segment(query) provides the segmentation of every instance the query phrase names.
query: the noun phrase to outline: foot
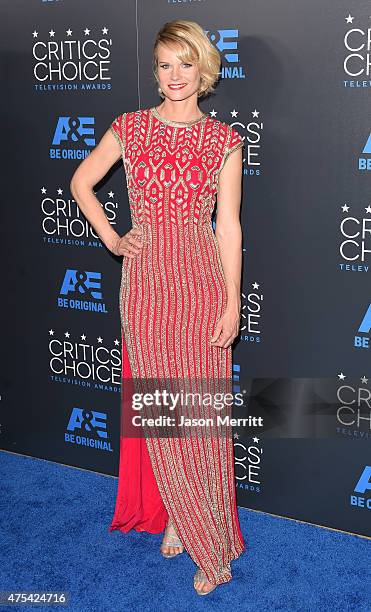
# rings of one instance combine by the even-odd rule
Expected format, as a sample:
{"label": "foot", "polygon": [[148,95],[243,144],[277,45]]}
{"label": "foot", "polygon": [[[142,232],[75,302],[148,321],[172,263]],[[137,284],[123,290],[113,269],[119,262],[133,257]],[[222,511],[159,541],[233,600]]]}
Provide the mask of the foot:
{"label": "foot", "polygon": [[165,558],[170,558],[182,553],[184,549],[183,545],[170,521],[169,521],[165,531],[163,541],[161,545],[160,550],[162,554]]}
{"label": "foot", "polygon": [[212,583],[208,581],[204,572],[199,568],[196,572],[194,579],[194,587],[198,595],[206,595],[215,589],[217,585]]}

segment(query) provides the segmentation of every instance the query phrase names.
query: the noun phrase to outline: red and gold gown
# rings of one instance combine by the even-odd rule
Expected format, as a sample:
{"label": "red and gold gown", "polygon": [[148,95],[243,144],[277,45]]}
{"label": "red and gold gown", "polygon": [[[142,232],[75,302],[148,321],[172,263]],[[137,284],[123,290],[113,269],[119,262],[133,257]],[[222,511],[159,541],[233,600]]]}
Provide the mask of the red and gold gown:
{"label": "red and gold gown", "polygon": [[[124,113],[116,118],[109,127],[121,148],[130,205],[132,226],[141,228],[144,245],[134,258],[123,257],[119,302],[122,330],[123,386],[128,379],[164,378],[232,380],[232,349],[210,345],[210,340],[227,304],[226,284],[217,241],[212,228],[211,218],[217,194],[219,174],[230,154],[243,145],[242,136],[229,125],[205,114],[193,122],[183,123],[164,119],[155,107]],[[128,437],[121,429],[119,479],[115,510],[109,530],[161,532],[170,518],[186,550],[197,565],[203,569],[209,581],[216,584],[231,580],[230,562],[241,554],[245,548],[237,514],[232,434],[204,437]]]}

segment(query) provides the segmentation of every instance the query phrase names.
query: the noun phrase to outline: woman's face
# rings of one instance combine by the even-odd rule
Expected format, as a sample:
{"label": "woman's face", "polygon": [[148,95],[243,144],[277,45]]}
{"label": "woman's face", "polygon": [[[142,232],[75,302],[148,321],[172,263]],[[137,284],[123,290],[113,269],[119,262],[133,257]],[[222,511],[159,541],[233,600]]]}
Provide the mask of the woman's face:
{"label": "woman's face", "polygon": [[200,84],[200,76],[197,64],[188,62],[184,63],[179,60],[176,55],[177,51],[176,47],[169,47],[160,44],[157,49],[157,69],[159,84],[165,97],[174,100],[182,100],[188,98],[198,92]]}

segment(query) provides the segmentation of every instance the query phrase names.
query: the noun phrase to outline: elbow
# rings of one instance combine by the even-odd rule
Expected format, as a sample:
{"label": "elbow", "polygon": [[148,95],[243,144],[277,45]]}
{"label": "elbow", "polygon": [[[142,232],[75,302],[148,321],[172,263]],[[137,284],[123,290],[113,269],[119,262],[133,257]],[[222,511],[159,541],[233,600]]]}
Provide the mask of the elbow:
{"label": "elbow", "polygon": [[242,229],[239,221],[234,223],[229,224],[228,227],[216,227],[215,234],[216,238],[220,241],[225,241],[226,243],[235,242],[242,238]]}
{"label": "elbow", "polygon": [[70,192],[77,203],[77,201],[79,196],[82,192],[82,185],[76,178],[74,174],[70,182]]}
{"label": "elbow", "polygon": [[70,190],[71,194],[75,197],[78,193],[79,192],[81,192],[82,183],[81,179],[82,179],[80,171],[79,173],[79,168],[77,168],[73,174],[70,181]]}
{"label": "elbow", "polygon": [[70,193],[71,193],[73,197],[75,197],[74,186],[74,181],[73,176],[70,182],[69,189],[70,187]]}
{"label": "elbow", "polygon": [[72,177],[70,181],[70,191],[73,197],[76,199],[76,196],[83,195],[87,192],[92,192],[93,194],[93,187],[80,178],[81,177],[77,178],[75,173]]}

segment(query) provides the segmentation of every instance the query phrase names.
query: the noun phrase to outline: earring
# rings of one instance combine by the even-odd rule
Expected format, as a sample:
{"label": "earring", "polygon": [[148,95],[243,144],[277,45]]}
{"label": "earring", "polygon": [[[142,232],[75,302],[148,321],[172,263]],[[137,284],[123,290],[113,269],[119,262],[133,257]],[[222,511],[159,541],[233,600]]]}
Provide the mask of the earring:
{"label": "earring", "polygon": [[162,92],[162,91],[161,87],[158,87],[158,93],[161,94]]}

